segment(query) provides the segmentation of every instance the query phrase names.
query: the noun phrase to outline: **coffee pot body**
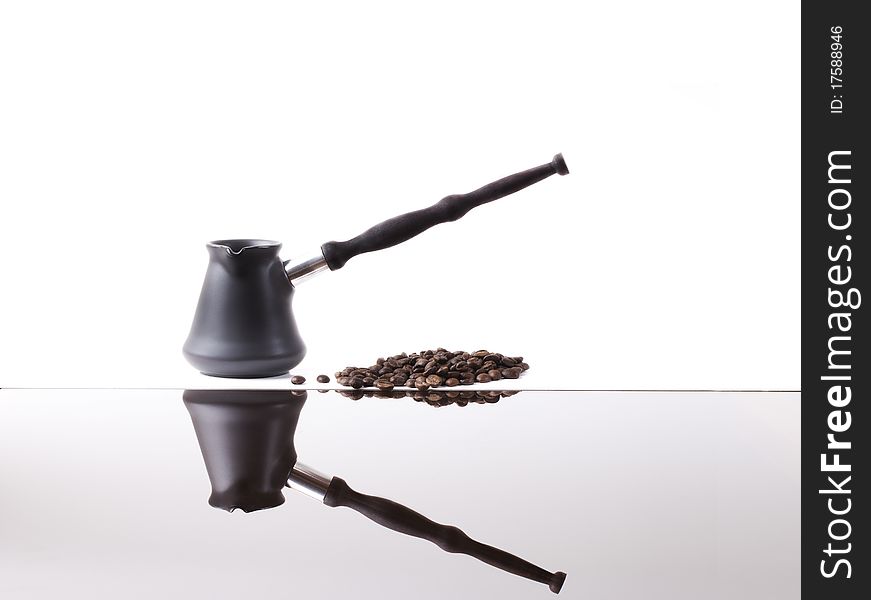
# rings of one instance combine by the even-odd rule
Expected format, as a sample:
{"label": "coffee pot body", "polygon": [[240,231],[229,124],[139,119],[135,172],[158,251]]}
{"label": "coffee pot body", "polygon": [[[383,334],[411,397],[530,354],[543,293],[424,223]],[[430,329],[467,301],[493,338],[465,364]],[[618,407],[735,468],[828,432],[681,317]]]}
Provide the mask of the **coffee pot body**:
{"label": "coffee pot body", "polygon": [[240,378],[256,378],[283,375],[302,361],[306,351],[291,310],[294,288],[279,257],[281,243],[265,240],[241,239],[237,240],[220,240],[207,244],[209,262],[190,333],[183,347],[184,355],[193,366],[206,375]]}

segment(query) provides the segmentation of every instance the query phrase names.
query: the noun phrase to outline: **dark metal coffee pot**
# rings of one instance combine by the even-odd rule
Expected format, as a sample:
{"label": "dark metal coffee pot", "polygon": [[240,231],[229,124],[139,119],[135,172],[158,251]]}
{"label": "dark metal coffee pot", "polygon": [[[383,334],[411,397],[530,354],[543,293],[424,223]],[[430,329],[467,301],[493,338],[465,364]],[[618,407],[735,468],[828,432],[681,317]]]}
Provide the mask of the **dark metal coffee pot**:
{"label": "dark metal coffee pot", "polygon": [[331,241],[323,244],[315,257],[299,262],[281,260],[278,255],[281,246],[279,242],[255,239],[233,239],[213,241],[207,244],[210,260],[191,329],[183,350],[188,361],[203,374],[222,377],[255,378],[283,375],[302,361],[306,351],[293,316],[291,303],[295,287],[301,282],[322,271],[339,269],[351,258],[357,255],[394,246],[415,236],[437,224],[457,220],[473,208],[516,192],[555,174],[566,175],[569,171],[561,154],[557,154],[549,163],[506,177],[466,194],[448,196],[432,206],[389,219],[344,242]]}

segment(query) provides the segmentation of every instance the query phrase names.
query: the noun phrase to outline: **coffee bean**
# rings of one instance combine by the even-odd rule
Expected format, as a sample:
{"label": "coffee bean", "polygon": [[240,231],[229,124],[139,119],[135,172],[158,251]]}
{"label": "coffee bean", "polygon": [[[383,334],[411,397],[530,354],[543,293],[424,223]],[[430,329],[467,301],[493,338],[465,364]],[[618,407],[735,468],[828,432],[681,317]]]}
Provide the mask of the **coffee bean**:
{"label": "coffee bean", "polygon": [[305,383],[306,379],[304,376],[300,375],[293,375],[290,380],[292,384],[299,385]]}
{"label": "coffee bean", "polygon": [[320,383],[328,383],[331,381],[330,380],[329,376],[322,374],[317,376],[316,380]]}
{"label": "coffee bean", "polygon": [[[351,366],[335,373],[337,383],[356,389],[376,387],[377,391],[369,389],[358,392],[366,397],[376,396],[385,398],[410,396],[419,401],[424,400],[435,406],[461,402],[490,403],[508,394],[500,392],[452,392],[450,397],[430,388],[462,386],[506,379],[517,379],[529,366],[521,356],[509,356],[483,349],[471,353],[464,351],[450,351],[442,348],[408,354],[404,353],[377,359],[373,365],[364,368]],[[403,392],[392,389],[399,386],[413,388],[417,391]],[[318,375],[318,383],[329,383],[330,377]],[[297,380],[295,375],[291,380],[294,384],[303,384],[306,379]],[[441,394],[440,399],[435,400],[437,394]]]}
{"label": "coffee bean", "polygon": [[379,379],[374,382],[376,387],[382,390],[392,390],[395,384],[385,379]]}

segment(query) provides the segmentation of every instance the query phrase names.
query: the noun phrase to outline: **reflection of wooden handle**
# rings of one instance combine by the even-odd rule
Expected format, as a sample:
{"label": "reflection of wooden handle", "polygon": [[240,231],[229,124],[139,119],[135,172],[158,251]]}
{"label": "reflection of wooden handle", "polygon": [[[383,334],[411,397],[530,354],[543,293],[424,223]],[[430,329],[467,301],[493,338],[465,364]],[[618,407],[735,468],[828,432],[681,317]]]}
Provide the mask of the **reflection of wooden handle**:
{"label": "reflection of wooden handle", "polygon": [[357,255],[387,248],[405,241],[440,223],[454,221],[460,218],[473,208],[511,194],[540,181],[554,174],[566,175],[569,171],[561,154],[557,154],[549,163],[518,173],[506,177],[466,194],[447,196],[437,203],[427,208],[407,213],[387,220],[371,228],[354,238],[343,242],[330,241],[320,246],[330,270],[338,270],[351,258]]}
{"label": "reflection of wooden handle", "polygon": [[338,477],[333,477],[322,502],[332,507],[343,506],[352,509],[383,526],[401,533],[431,541],[447,552],[466,554],[505,571],[539,582],[547,584],[554,593],[558,594],[567,576],[564,572],[551,573],[520,558],[501,550],[469,538],[463,531],[455,527],[439,524],[408,508],[393,501],[360,493],[350,488],[345,481]]}

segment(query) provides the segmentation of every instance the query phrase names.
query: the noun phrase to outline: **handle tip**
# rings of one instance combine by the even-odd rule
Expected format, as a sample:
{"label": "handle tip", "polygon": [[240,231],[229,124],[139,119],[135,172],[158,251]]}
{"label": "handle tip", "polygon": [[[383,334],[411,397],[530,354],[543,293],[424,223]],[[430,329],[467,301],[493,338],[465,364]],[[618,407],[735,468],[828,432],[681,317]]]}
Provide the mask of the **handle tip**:
{"label": "handle tip", "polygon": [[556,173],[561,176],[569,174],[569,170],[564,159],[562,154],[558,152],[553,158],[551,163]]}
{"label": "handle tip", "polygon": [[549,587],[552,592],[556,594],[560,592],[563,585],[565,581],[567,575],[563,572],[557,572],[553,574]]}

